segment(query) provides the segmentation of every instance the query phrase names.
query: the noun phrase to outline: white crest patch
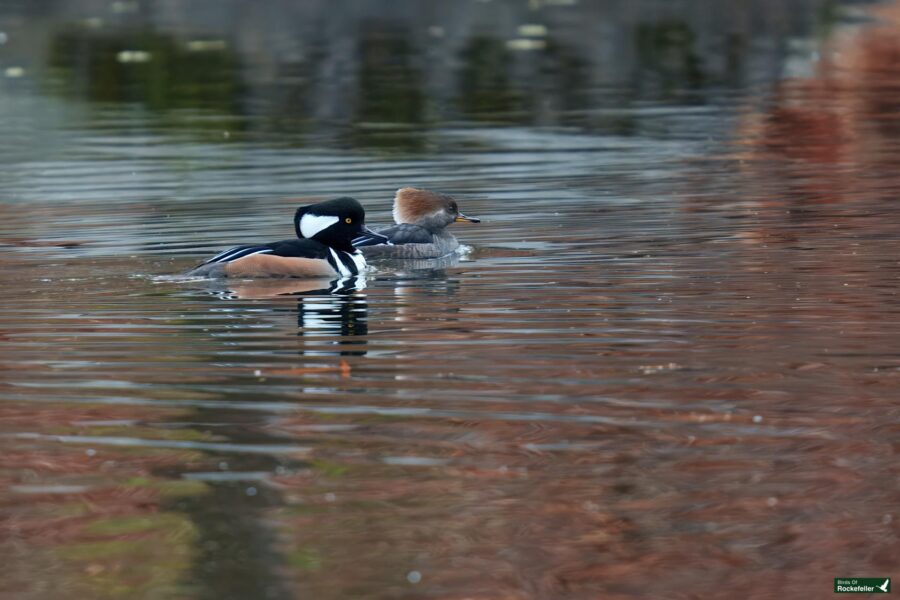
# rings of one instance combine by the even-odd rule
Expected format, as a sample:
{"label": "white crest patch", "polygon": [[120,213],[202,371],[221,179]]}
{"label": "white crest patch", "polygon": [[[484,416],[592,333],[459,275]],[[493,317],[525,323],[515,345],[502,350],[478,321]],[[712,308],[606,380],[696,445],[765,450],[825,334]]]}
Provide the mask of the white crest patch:
{"label": "white crest patch", "polygon": [[304,238],[312,238],[316,235],[339,221],[338,217],[334,216],[320,216],[307,213],[303,215],[300,221],[300,231]]}

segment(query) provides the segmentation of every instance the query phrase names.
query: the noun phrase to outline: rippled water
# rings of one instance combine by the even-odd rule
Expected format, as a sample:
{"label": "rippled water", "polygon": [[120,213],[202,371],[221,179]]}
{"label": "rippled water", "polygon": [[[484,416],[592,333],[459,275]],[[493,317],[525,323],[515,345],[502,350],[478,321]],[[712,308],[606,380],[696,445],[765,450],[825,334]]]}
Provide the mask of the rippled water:
{"label": "rippled water", "polygon": [[[299,8],[240,13],[241,2],[223,3],[221,12],[80,1],[39,18],[14,2],[0,11],[0,130],[0,554],[3,598],[709,598],[830,597],[834,576],[894,576],[898,565],[898,443],[900,170],[898,8],[880,8],[880,22],[814,2],[792,2],[789,20],[767,1],[707,14],[708,2],[682,2],[683,23],[655,3],[472,3],[456,15],[438,9],[402,16],[374,1],[317,22]],[[439,264],[379,263],[360,289],[334,295],[301,281],[189,282],[172,277],[228,245],[289,237],[296,205],[348,193],[367,206],[370,224],[388,223],[393,189],[418,184],[451,193],[482,224],[453,226],[469,252]],[[620,34],[608,47],[555,45],[590,27]],[[170,60],[163,84],[157,71],[130,71],[137,50]],[[331,64],[349,38],[366,50]],[[342,96],[342,72],[353,72],[358,96]],[[462,91],[433,70],[454,69]],[[525,69],[551,79],[516,79]],[[316,38],[312,21],[334,36]]]}

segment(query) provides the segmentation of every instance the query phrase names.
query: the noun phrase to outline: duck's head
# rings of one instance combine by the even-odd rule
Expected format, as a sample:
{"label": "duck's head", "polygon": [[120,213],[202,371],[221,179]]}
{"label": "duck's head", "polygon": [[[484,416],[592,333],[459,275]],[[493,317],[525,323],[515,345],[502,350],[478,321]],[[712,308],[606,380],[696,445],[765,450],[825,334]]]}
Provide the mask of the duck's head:
{"label": "duck's head", "polygon": [[436,232],[455,222],[462,222],[479,223],[480,219],[466,216],[460,212],[456,201],[449,195],[422,189],[408,187],[399,189],[396,193],[394,201],[393,216],[396,223],[401,224],[414,224],[424,227],[432,232]]}
{"label": "duck's head", "polygon": [[312,239],[339,250],[353,252],[352,240],[364,233],[387,241],[387,238],[369,229],[365,224],[365,211],[358,201],[348,196],[298,208],[294,217],[295,234],[300,238]]}

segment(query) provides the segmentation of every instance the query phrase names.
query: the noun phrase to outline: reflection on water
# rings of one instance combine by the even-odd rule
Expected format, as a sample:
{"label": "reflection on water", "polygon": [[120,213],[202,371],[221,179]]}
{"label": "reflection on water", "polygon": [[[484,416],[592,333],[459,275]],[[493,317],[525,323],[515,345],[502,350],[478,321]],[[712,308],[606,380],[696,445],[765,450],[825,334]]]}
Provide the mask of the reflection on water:
{"label": "reflection on water", "polygon": [[[356,336],[364,336],[368,335],[367,320],[367,304],[364,296],[330,295],[321,296],[305,296],[298,299],[297,310],[298,314],[297,325],[301,335],[318,337],[325,336],[334,336],[340,338],[336,341],[326,341],[330,345],[341,347],[340,356],[365,356],[365,339],[352,339]],[[305,346],[314,348],[315,344],[311,339]],[[327,355],[327,351],[319,350],[323,352]]]}
{"label": "reflection on water", "polygon": [[240,97],[239,60],[227,47],[187,45],[172,35],[163,35],[150,30],[117,30],[113,32],[82,27],[77,27],[56,33],[51,41],[48,62],[48,76],[69,94],[99,102],[139,102],[154,110],[202,109],[229,114],[238,114],[239,108],[236,104]]}
{"label": "reflection on water", "polygon": [[[360,2],[336,12],[323,2],[79,2],[0,4],[0,473],[0,597],[44,600],[54,598],[612,598],[825,597],[839,575],[891,575],[897,568],[896,391],[899,371],[896,243],[900,8],[803,0],[713,4],[706,2]],[[372,226],[388,223],[394,189],[416,184],[452,193],[484,222],[476,228],[453,227],[468,253],[441,261],[377,262],[364,281],[200,281],[174,277],[223,245],[290,237],[293,209],[314,199],[349,194],[362,200]]]}

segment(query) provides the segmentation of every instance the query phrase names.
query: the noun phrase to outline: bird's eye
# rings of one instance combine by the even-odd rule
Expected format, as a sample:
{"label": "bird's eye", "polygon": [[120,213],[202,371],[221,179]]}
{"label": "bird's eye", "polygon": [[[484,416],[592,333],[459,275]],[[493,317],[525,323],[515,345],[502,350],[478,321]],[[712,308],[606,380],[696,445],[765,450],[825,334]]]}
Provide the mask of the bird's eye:
{"label": "bird's eye", "polygon": [[350,224],[352,223],[352,218],[348,217],[346,218],[345,219],[345,223]]}

